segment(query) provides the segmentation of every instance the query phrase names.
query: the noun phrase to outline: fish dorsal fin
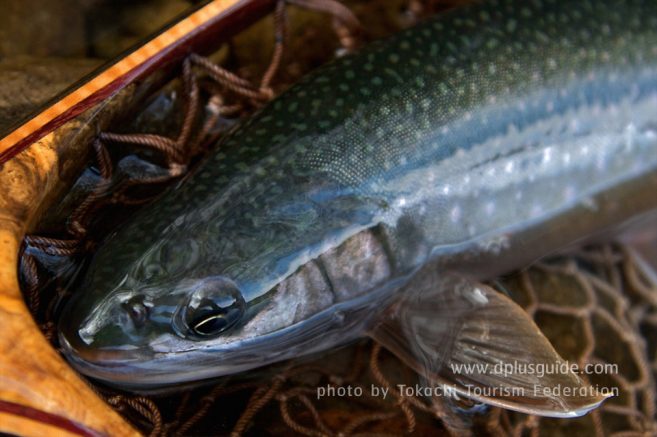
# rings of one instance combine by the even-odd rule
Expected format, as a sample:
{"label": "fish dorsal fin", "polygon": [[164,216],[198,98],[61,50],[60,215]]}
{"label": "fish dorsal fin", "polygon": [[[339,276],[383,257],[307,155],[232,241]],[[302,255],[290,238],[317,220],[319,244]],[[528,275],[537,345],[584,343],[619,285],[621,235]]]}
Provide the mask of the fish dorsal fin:
{"label": "fish dorsal fin", "polygon": [[582,415],[599,405],[606,397],[587,384],[569,368],[570,363],[562,359],[526,312],[509,298],[485,285],[458,276],[442,274],[425,269],[414,276],[400,293],[402,297],[368,334],[425,378],[443,389],[441,393],[452,393],[484,403],[530,414],[555,417],[572,417]]}

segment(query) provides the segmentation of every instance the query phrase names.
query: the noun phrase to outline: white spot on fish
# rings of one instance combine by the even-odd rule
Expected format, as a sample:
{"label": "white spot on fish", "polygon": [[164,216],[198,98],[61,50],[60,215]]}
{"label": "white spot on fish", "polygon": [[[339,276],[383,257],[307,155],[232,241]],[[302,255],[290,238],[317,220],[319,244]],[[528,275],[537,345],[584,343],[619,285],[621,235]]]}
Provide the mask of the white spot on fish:
{"label": "white spot on fish", "polygon": [[509,161],[505,166],[505,172],[510,174],[511,173],[513,172],[514,168],[514,163],[513,161]]}
{"label": "white spot on fish", "polygon": [[637,134],[637,130],[636,126],[632,123],[631,123],[626,127],[625,132],[625,148],[626,150],[630,150],[633,148],[635,139]]}
{"label": "white spot on fish", "polygon": [[578,132],[580,128],[580,123],[578,119],[575,118],[571,120],[569,126],[570,130],[575,131],[573,132]]}
{"label": "white spot on fish", "polygon": [[553,150],[552,147],[546,147],[543,151],[543,155],[542,160],[543,164],[548,164],[551,162]]}
{"label": "white spot on fish", "polygon": [[495,209],[495,203],[491,201],[492,202],[487,202],[485,206],[485,213],[490,216],[494,213]]}
{"label": "white spot on fish", "polygon": [[459,206],[455,206],[450,212],[450,218],[453,223],[457,223],[460,220],[461,216],[461,209]]}
{"label": "white spot on fish", "polygon": [[571,155],[569,152],[565,152],[562,157],[564,164],[569,165],[571,161]]}
{"label": "white spot on fish", "polygon": [[474,288],[474,289],[470,295],[472,303],[484,304],[488,303],[488,299],[485,295],[480,288]]}

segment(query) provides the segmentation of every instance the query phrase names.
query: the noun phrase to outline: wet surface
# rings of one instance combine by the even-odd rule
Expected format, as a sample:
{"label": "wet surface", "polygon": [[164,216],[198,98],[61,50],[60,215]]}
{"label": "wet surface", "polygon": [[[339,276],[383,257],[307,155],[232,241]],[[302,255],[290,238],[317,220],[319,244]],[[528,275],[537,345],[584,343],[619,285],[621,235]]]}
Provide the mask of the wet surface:
{"label": "wet surface", "polygon": [[[591,376],[591,383],[619,388],[621,394],[590,415],[576,419],[546,419],[487,408],[474,408],[445,398],[432,401],[424,397],[404,397],[392,390],[399,384],[415,385],[418,376],[391,355],[368,340],[297,363],[284,364],[169,395],[143,397],[96,386],[106,400],[144,433],[155,435],[223,435],[232,432],[254,435],[302,434],[317,435],[372,433],[422,435],[470,432],[492,435],[521,435],[535,432],[539,435],[600,435],[626,431],[657,433],[655,374],[657,370],[657,286],[646,279],[632,254],[617,246],[600,246],[553,259],[507,277],[494,285],[526,308],[565,359],[580,363],[617,363],[618,371]],[[94,13],[82,8],[86,17],[109,16],[114,25],[92,37],[79,29],[82,41],[95,40],[93,48],[80,48],[73,42],[58,50],[75,60],[62,63],[61,81],[44,81],[40,62],[27,57],[13,69],[6,67],[17,80],[14,90],[42,80],[45,88],[63,86],[98,61],[133,43],[142,32],[150,33],[160,23],[148,21],[153,5],[163,16],[174,15],[191,6],[186,2],[157,0],[135,8],[128,2],[95,2]],[[279,92],[314,67],[332,57],[339,44],[327,17],[292,8],[290,15],[289,43],[281,72],[274,83],[274,89]],[[86,258],[85,253],[51,253],[36,243],[27,250],[38,260],[38,271],[46,287],[26,296],[39,322],[56,347],[53,318],[57,316],[56,296],[65,296],[74,273]],[[260,41],[271,41],[274,23],[270,16],[219,50],[212,59],[251,80],[257,80],[267,68],[273,47]],[[114,127],[114,131],[174,134],[181,123],[168,123],[161,113],[179,113],[182,106],[175,83],[152,99],[134,122]],[[102,166],[94,161],[68,194],[39,225],[38,235],[62,237],[69,217],[96,186],[102,174]],[[353,1],[353,9],[368,26],[364,40],[380,37],[409,24],[405,1],[392,2],[382,11],[381,1]],[[143,174],[149,164],[158,172],[167,166],[158,154],[121,145],[111,149],[110,158],[117,169],[122,161],[128,175]],[[120,205],[93,212],[88,224],[95,234],[87,250],[121,220],[129,220],[129,214],[139,206]],[[0,130],[18,115],[43,101],[44,94],[23,92],[25,104],[3,92],[0,88]],[[20,53],[15,45],[15,51],[1,51],[0,70]],[[254,109],[248,105],[235,116],[225,117],[225,127]],[[72,35],[77,35],[76,20],[96,23],[90,18],[69,17]],[[21,69],[38,78],[21,84]],[[375,387],[392,389],[386,397],[372,391]],[[133,168],[125,159],[131,155],[139,158]],[[20,39],[33,42],[29,33],[23,33]],[[42,296],[35,304],[35,292]],[[11,99],[12,106],[2,104]],[[5,29],[17,24],[10,22]]]}

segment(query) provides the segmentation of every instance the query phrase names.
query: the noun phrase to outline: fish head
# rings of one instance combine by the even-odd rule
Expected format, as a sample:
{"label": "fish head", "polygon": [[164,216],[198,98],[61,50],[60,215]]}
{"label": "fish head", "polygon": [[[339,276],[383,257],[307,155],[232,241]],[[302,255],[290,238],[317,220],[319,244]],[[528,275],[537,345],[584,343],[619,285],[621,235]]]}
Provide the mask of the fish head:
{"label": "fish head", "polygon": [[285,198],[273,198],[274,207],[245,211],[235,200],[229,208],[213,205],[188,212],[169,222],[166,228],[143,231],[148,220],[138,220],[140,228],[131,225],[121,230],[99,249],[78,291],[67,305],[60,319],[60,340],[66,357],[81,372],[111,383],[159,386],[235,373],[324,348],[330,342],[336,343],[337,333],[318,338],[318,329],[347,326],[339,311],[332,311],[334,303],[326,276],[312,261],[363,227],[372,216],[363,216],[361,204],[351,196],[319,196],[315,199],[289,195]]}

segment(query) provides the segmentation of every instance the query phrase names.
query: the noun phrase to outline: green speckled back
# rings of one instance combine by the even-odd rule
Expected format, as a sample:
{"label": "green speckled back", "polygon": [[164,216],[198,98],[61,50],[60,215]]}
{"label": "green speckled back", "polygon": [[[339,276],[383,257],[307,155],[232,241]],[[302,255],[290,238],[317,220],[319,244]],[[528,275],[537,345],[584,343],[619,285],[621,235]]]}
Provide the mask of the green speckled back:
{"label": "green speckled back", "polygon": [[[483,6],[461,8],[448,18],[427,23],[355,55],[342,58],[307,77],[230,135],[183,186],[172,191],[142,214],[98,253],[98,264],[108,266],[121,277],[127,266],[164,238],[179,247],[193,232],[190,228],[204,229],[204,238],[212,248],[202,254],[206,257],[220,256],[213,270],[239,276],[246,269],[239,262],[252,261],[256,254],[271,253],[283,244],[276,234],[297,233],[297,249],[322,239],[328,232],[370,223],[393,195],[380,195],[375,186],[425,159],[444,159],[500,128],[494,125],[487,131],[461,132],[459,140],[440,144],[426,140],[452,120],[458,120],[491,98],[510,99],[535,87],[557,83],[605,65],[639,65],[645,56],[655,56],[656,4],[640,0],[618,1],[486,1]],[[321,206],[331,199],[332,214],[313,210],[302,204],[307,196]],[[118,278],[113,275],[96,279],[105,288]]]}

